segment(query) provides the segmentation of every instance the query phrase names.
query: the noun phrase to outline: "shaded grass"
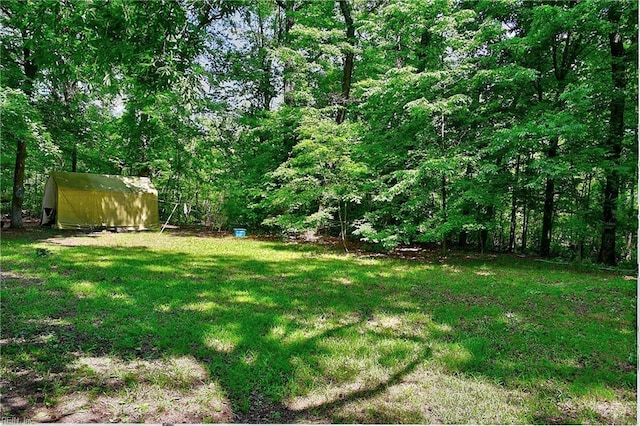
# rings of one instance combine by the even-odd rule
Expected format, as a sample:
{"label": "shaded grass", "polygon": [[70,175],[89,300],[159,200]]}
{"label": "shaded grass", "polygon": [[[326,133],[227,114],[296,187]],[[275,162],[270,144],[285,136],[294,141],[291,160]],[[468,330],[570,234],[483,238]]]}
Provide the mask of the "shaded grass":
{"label": "shaded grass", "polygon": [[95,234],[75,237],[50,231],[2,234],[2,387],[4,415],[46,416],[60,420],[210,422],[246,421],[279,422],[310,421],[418,423],[636,423],[636,281],[612,274],[579,272],[512,257],[449,260],[447,264],[364,258],[334,253],[322,247],[228,238],[203,238],[165,234]]}

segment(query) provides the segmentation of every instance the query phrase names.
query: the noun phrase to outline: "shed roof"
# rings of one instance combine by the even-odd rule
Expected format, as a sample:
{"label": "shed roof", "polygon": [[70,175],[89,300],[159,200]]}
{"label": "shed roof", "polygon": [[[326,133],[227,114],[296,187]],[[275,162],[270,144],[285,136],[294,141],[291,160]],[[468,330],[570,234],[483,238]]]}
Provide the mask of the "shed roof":
{"label": "shed roof", "polygon": [[145,177],[106,175],[83,173],[57,172],[53,172],[51,176],[58,187],[79,190],[109,192],[145,193],[158,194],[149,178]]}

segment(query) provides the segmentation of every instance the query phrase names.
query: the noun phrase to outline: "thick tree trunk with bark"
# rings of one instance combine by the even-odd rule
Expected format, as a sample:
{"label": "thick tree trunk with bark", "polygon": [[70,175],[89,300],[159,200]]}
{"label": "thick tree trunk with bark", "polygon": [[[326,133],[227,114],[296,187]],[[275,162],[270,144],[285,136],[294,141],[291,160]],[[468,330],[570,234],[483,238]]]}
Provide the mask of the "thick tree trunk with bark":
{"label": "thick tree trunk with bark", "polygon": [[25,178],[25,162],[27,154],[27,144],[25,140],[18,141],[14,173],[14,179],[11,216],[10,225],[11,228],[23,228],[22,209],[25,192],[24,184]]}
{"label": "thick tree trunk with bark", "polygon": [[[556,91],[555,103],[559,109],[565,108],[561,101],[561,97],[567,85],[567,79],[573,68],[577,57],[582,48],[583,40],[580,36],[574,37],[571,31],[555,33],[552,48],[552,56],[554,76],[558,84]],[[555,177],[549,176],[546,181],[543,214],[542,232],[540,246],[540,255],[548,258],[551,254],[552,231],[555,197]],[[551,162],[558,154],[558,149],[559,139],[557,135],[552,137],[549,148],[547,152],[547,157]],[[542,100],[542,87],[539,85],[539,99]],[[575,4],[570,5],[572,8]]]}
{"label": "thick tree trunk with bark", "polygon": [[[22,211],[25,192],[25,165],[27,154],[27,143],[24,139],[18,141],[17,146],[14,174],[12,204],[10,226],[12,228],[23,228]],[[31,59],[31,51],[27,48],[23,48],[23,63],[25,79],[24,86],[24,91],[30,101],[33,92],[33,85],[38,71],[38,67]],[[23,43],[26,43],[26,38],[23,33]]]}
{"label": "thick tree trunk with bark", "polygon": [[[598,261],[610,265],[617,264],[616,253],[616,233],[617,223],[616,210],[620,185],[620,177],[617,168],[620,162],[624,129],[625,90],[626,86],[624,57],[625,53],[622,37],[618,30],[609,35],[611,59],[611,69],[613,84],[613,88],[610,106],[610,113],[609,130],[606,143],[607,159],[610,163],[607,172],[604,190],[603,213],[603,229]],[[620,20],[620,12],[615,8],[609,11],[609,20],[615,24]]]}

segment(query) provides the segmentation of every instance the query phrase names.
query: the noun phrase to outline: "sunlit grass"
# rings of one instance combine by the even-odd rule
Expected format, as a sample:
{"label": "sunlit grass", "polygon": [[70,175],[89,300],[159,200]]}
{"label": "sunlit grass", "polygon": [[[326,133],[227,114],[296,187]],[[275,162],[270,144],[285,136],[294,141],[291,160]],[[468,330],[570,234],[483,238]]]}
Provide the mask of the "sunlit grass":
{"label": "sunlit grass", "polygon": [[636,281],[618,275],[579,272],[519,258],[503,257],[424,262],[410,262],[341,254],[321,247],[245,239],[200,237],[171,234],[94,234],[75,237],[49,230],[2,234],[2,393],[9,396],[3,410],[5,416],[81,423],[91,421],[230,422],[255,412],[271,422],[464,423],[636,423]]}

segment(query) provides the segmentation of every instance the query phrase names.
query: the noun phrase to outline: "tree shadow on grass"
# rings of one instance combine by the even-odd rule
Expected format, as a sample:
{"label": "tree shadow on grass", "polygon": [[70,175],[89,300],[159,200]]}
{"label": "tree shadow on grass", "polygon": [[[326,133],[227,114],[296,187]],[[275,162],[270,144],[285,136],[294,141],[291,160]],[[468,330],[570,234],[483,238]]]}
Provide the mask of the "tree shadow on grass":
{"label": "tree shadow on grass", "polygon": [[[288,287],[270,288],[269,277],[261,283],[259,275],[269,272],[272,266],[243,258],[226,257],[200,259],[211,279],[193,280],[193,258],[185,254],[157,254],[143,248],[83,247],[74,252],[64,251],[68,256],[54,256],[32,266],[32,273],[50,275],[45,286],[55,293],[56,305],[41,299],[41,294],[13,279],[3,283],[9,305],[5,313],[4,352],[11,371],[37,370],[5,384],[11,393],[35,397],[31,403],[47,405],[54,403],[61,382],[72,381],[73,365],[79,355],[92,357],[109,356],[123,360],[152,359],[190,355],[209,368],[212,379],[221,384],[242,421],[293,420],[310,414],[286,409],[281,402],[295,381],[295,372],[291,360],[297,358],[314,373],[324,374],[318,367],[309,367],[321,357],[332,355],[317,342],[350,334],[367,320],[372,307],[366,303],[345,302],[336,292],[323,293],[321,286],[309,293],[304,287],[305,275],[295,276],[295,269],[287,271],[288,279],[299,283]],[[12,415],[25,410],[23,401],[9,396],[4,401]],[[315,316],[322,317],[329,315],[336,320],[325,321],[318,334],[314,329]],[[397,359],[399,371],[416,363],[400,354]],[[30,303],[27,311],[13,310],[21,305],[12,301]],[[86,258],[105,259],[104,265],[82,261]],[[287,342],[287,328],[301,335]],[[270,334],[271,328],[285,326],[279,336]],[[165,265],[171,265],[171,272],[157,272]],[[304,319],[301,324],[296,324],[295,315]],[[281,290],[290,293],[286,296],[277,296]],[[234,273],[241,273],[242,279],[234,279]],[[376,387],[380,391],[385,387],[382,382]],[[319,303],[327,299],[326,307]],[[105,387],[104,392],[116,391]],[[307,295],[316,292],[311,300]],[[317,269],[312,277],[318,278]],[[212,310],[207,303],[216,305]]]}
{"label": "tree shadow on grass", "polygon": [[[568,294],[525,294],[510,300],[496,290],[496,277],[479,275],[480,285],[463,293],[451,291],[460,272],[446,270],[440,275],[425,272],[420,264],[396,263],[357,264],[348,258],[313,256],[313,249],[284,260],[257,259],[250,254],[208,253],[197,255],[174,251],[155,251],[142,247],[71,247],[41,258],[34,253],[24,272],[42,279],[41,285],[15,277],[3,280],[3,369],[10,373],[3,380],[3,408],[10,415],[32,414],[42,407],[56,407],[65,396],[93,389],[96,395],[120,395],[136,386],[123,379],[109,384],[104,378],[77,373],[77,357],[110,357],[126,362],[162,362],[191,356],[209,371],[206,380],[218,384],[231,411],[220,410],[220,417],[185,413],[182,420],[260,422],[331,421],[340,408],[382,394],[431,359],[453,372],[484,377],[511,389],[531,387],[542,399],[524,419],[537,422],[550,422],[561,399],[541,408],[553,395],[543,393],[560,382],[574,383],[593,388],[631,389],[635,369],[619,373],[620,357],[595,354],[585,349],[595,343],[604,351],[634,339],[621,333],[592,327],[593,321],[576,316],[580,304],[562,299]],[[315,394],[321,387],[328,394],[293,409],[288,398]],[[566,422],[579,418],[568,415],[556,418]],[[135,420],[157,419],[141,413]],[[551,310],[564,303],[565,313]],[[64,419],[64,413],[58,412],[51,419]],[[539,315],[552,316],[544,323]],[[295,254],[294,247],[285,248]]]}

